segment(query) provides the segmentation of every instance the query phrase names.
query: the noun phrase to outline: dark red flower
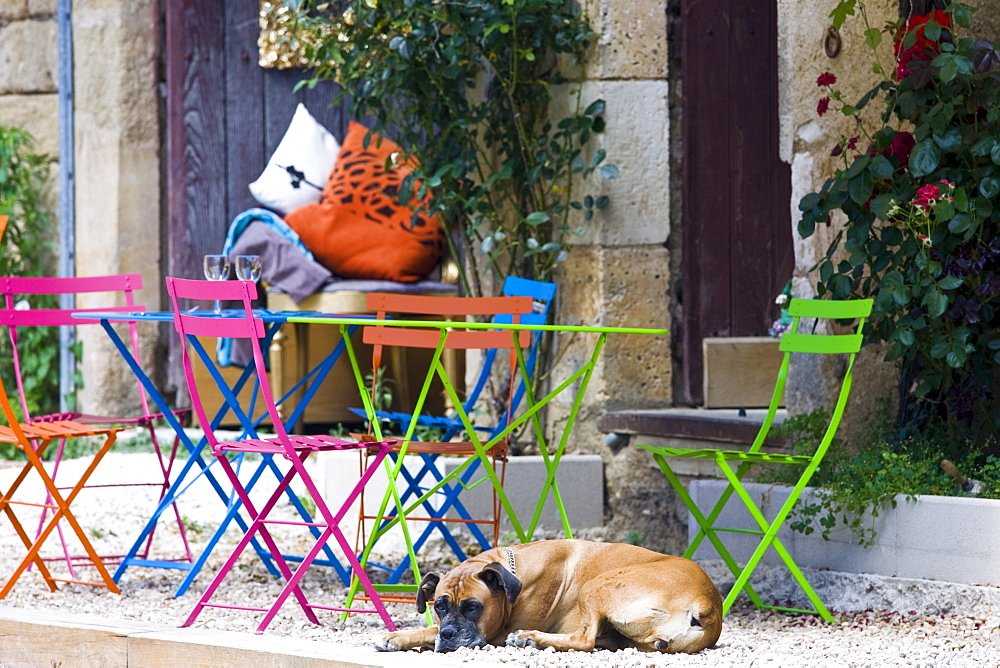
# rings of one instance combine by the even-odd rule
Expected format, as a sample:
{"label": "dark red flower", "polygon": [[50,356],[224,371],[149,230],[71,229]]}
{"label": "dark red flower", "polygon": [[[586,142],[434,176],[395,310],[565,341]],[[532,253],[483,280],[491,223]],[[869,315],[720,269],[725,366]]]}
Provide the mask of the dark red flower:
{"label": "dark red flower", "polygon": [[848,139],[847,146],[847,150],[855,150],[858,142],[859,137],[852,137]]}
{"label": "dark red flower", "polygon": [[[907,65],[915,58],[926,61],[930,61],[941,51],[937,41],[929,39],[925,36],[925,25],[932,19],[943,28],[951,28],[951,17],[946,11],[935,9],[930,13],[908,18],[905,25],[898,32],[894,43],[897,65],[895,72],[897,80],[901,80],[913,72]],[[915,30],[915,41],[912,47],[903,48],[903,42],[907,35]]]}
{"label": "dark red flower", "polygon": [[837,80],[835,75],[829,72],[825,72],[818,77],[816,82],[818,86],[830,86],[836,83]]}
{"label": "dark red flower", "polygon": [[822,117],[827,111],[829,107],[831,100],[829,97],[824,97],[819,100],[817,107],[817,114]]}
{"label": "dark red flower", "polygon": [[888,158],[896,157],[899,162],[899,168],[903,168],[907,166],[909,156],[916,142],[912,134],[908,132],[899,132],[894,136],[891,144],[883,150],[883,154]]}

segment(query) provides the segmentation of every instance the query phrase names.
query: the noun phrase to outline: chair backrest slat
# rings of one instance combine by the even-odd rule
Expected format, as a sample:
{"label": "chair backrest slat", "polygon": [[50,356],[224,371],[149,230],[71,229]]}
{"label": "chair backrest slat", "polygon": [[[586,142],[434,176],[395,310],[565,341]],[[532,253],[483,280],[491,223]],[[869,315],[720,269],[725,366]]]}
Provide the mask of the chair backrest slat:
{"label": "chair backrest slat", "polygon": [[796,317],[839,319],[850,319],[865,318],[870,314],[874,299],[840,300],[810,299],[792,299],[788,306],[789,316]]}
{"label": "chair backrest slat", "polygon": [[844,353],[855,353],[860,350],[863,340],[861,333],[838,335],[830,335],[808,334],[787,332],[780,337],[779,350],[783,352],[798,352],[827,354]]}
{"label": "chair backrest slat", "polygon": [[142,274],[117,274],[113,275],[86,277],[32,277],[10,276],[0,277],[0,293],[20,295],[43,294],[59,294],[105,292],[132,292],[142,288]]}
{"label": "chair backrest slat", "polygon": [[[475,331],[454,331],[449,333],[444,348],[456,350],[481,349],[512,349],[516,347],[526,348],[530,345],[531,339],[530,333],[526,331],[517,332],[517,345],[512,333],[508,331],[494,331],[479,330]],[[364,328],[363,339],[364,343],[373,345],[377,344],[430,349],[435,349],[440,341],[440,331],[405,327],[389,327],[368,326]]]}
{"label": "chair backrest slat", "polygon": [[499,313],[522,314],[532,313],[533,307],[531,298],[526,296],[508,297],[466,297],[460,298],[450,297],[410,295],[401,293],[368,293],[366,300],[367,310],[378,312],[433,314],[447,316],[494,315]]}
{"label": "chair backrest slat", "polygon": [[96,318],[86,318],[74,317],[73,313],[92,312],[141,312],[145,310],[143,306],[129,305],[82,309],[29,309],[25,310],[11,309],[0,309],[0,325],[17,327],[34,326],[71,326],[89,324],[99,324],[100,320]]}

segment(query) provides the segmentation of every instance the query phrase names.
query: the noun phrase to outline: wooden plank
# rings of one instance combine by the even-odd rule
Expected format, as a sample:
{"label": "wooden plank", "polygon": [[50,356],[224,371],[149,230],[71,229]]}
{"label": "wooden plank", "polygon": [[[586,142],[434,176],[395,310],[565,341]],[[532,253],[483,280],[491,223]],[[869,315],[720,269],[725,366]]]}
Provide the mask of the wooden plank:
{"label": "wooden plank", "polygon": [[690,402],[701,403],[701,339],[705,336],[730,335],[728,292],[730,264],[729,191],[731,108],[728,98],[731,61],[728,54],[731,48],[729,30],[731,10],[729,0],[686,0],[682,6],[682,55],[684,90],[684,122],[682,136],[684,154],[682,179],[683,185],[684,226],[681,299],[683,306],[682,346],[684,385]]}
{"label": "wooden plank", "polygon": [[224,62],[220,37],[225,29],[222,4],[211,0],[169,0],[165,11],[168,48],[167,71],[169,259],[168,275],[192,277],[200,276],[202,255],[219,251],[228,224],[224,193],[225,173]]}
{"label": "wooden plank", "polygon": [[224,34],[225,46],[225,112],[226,154],[227,158],[225,179],[226,195],[226,220],[230,221],[240,212],[257,205],[247,186],[260,175],[270,155],[265,144],[263,99],[264,71],[258,64],[259,11],[256,2],[225,3],[227,29]]}
{"label": "wooden plank", "polygon": [[704,379],[704,407],[709,408],[738,407],[743,408],[757,408],[769,406],[783,354],[778,350],[779,340],[771,337],[721,337],[703,339]]}

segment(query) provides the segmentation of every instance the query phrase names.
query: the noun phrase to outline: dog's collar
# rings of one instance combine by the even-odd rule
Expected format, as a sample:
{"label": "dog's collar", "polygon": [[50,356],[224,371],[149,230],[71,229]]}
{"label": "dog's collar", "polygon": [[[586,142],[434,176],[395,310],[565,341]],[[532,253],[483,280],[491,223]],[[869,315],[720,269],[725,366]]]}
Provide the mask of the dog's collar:
{"label": "dog's collar", "polygon": [[515,561],[514,552],[511,547],[508,546],[503,548],[507,552],[508,558],[508,569],[512,575],[516,575],[516,565]]}

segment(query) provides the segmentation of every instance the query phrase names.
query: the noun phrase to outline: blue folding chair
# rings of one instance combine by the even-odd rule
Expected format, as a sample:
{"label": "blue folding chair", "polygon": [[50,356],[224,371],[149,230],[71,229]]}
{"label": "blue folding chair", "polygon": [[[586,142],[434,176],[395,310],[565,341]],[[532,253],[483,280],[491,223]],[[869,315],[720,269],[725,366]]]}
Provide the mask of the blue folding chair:
{"label": "blue folding chair", "polygon": [[[467,521],[464,525],[483,550],[494,547],[495,537],[485,535],[459,499],[461,492],[469,486],[480,466],[477,460],[469,465],[461,476],[461,482],[443,486],[436,496],[434,505],[429,502],[423,505],[430,518],[443,517],[449,512]],[[532,298],[533,308],[532,313],[519,315],[519,322],[529,324],[545,324],[557,288],[556,284],[536,281],[512,276],[504,281],[503,296],[526,296]],[[402,432],[406,433],[415,419],[418,426],[437,428],[443,431],[439,441],[448,442],[464,429],[461,420],[455,415],[450,416],[414,415],[404,412],[378,411],[374,414],[381,421],[399,425]],[[404,467],[400,471],[406,486],[400,488],[400,502],[418,498],[428,489],[442,480],[444,475],[437,465],[438,455],[422,453],[420,468],[413,472]],[[413,542],[414,554],[438,531],[459,559],[464,560],[468,556],[445,522],[427,521],[423,531]],[[462,405],[466,414],[471,414],[493,373],[497,349],[487,349],[484,355],[482,368],[475,384]],[[511,393],[509,410],[504,411],[494,426],[481,428],[488,439],[503,431],[523,399],[525,388],[523,378],[516,390]],[[541,338],[537,333],[526,351],[525,366],[530,377],[534,370]],[[371,561],[369,565],[392,571],[386,584],[395,584],[409,568],[409,556],[394,568],[382,566]],[[509,324],[514,320],[510,314],[497,314],[492,322]],[[362,408],[351,411],[362,417],[368,417]]]}

